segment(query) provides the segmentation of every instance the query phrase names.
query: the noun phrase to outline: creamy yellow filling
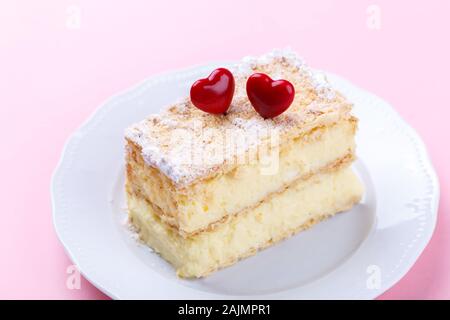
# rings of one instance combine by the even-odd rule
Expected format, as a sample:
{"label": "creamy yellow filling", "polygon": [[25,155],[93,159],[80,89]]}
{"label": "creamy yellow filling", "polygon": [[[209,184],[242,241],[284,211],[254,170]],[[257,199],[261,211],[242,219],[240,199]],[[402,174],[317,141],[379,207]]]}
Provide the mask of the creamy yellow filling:
{"label": "creamy yellow filling", "polygon": [[248,210],[230,218],[223,223],[210,230],[185,238],[161,221],[158,210],[145,200],[133,194],[128,194],[128,205],[130,220],[140,231],[140,236],[147,244],[158,252],[176,268],[178,276],[185,277],[198,277],[203,276],[221,267],[232,264],[239,259],[255,253],[257,249],[265,247],[309,226],[322,219],[349,208],[355,203],[359,201],[363,191],[361,184],[349,167],[329,173],[318,174],[308,179],[295,183],[283,192],[272,196],[253,209]]}

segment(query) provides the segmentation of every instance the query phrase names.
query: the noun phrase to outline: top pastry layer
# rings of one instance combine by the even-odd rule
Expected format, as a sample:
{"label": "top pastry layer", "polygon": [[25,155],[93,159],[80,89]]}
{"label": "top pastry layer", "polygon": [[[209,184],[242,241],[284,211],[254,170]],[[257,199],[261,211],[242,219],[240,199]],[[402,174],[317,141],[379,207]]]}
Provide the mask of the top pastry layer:
{"label": "top pastry layer", "polygon": [[[330,124],[349,117],[352,105],[345,97],[330,86],[324,74],[311,69],[291,50],[275,51],[258,57],[246,57],[239,63],[230,68],[234,75],[236,86],[234,98],[226,115],[214,115],[206,113],[196,108],[188,97],[164,109],[161,113],[151,115],[146,119],[127,128],[125,134],[126,138],[140,147],[143,158],[147,164],[158,169],[170,179],[176,188],[185,188],[197,182],[231,170],[237,166],[244,155],[253,152],[263,145],[274,148],[290,139],[297,137],[317,127]],[[273,119],[264,119],[254,110],[247,97],[245,88],[247,79],[253,72],[262,72],[267,74],[273,79],[287,79],[294,85],[296,93],[293,103],[286,112]]]}

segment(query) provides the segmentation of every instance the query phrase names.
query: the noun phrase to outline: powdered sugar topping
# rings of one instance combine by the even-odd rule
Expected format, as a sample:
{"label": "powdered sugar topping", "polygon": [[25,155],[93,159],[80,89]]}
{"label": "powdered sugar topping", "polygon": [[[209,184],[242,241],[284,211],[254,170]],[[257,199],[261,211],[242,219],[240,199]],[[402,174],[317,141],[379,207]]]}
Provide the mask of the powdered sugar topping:
{"label": "powdered sugar topping", "polygon": [[[126,138],[140,147],[142,157],[148,165],[157,168],[172,180],[176,186],[184,187],[200,179],[235,166],[252,150],[258,150],[263,146],[269,150],[277,147],[280,142],[289,135],[297,135],[321,123],[336,121],[337,118],[348,115],[352,106],[341,96],[337,96],[323,74],[312,71],[296,53],[289,50],[276,50],[259,57],[246,57],[239,64],[235,65],[233,70],[236,80],[235,96],[226,116],[208,114],[199,110],[186,98],[168,107],[160,114],[150,116],[146,119],[128,128],[125,133]],[[245,85],[248,75],[254,72],[264,72],[276,79],[281,78],[289,80],[296,89],[296,96],[292,105],[285,113],[273,119],[265,120],[254,111],[245,93]]]}

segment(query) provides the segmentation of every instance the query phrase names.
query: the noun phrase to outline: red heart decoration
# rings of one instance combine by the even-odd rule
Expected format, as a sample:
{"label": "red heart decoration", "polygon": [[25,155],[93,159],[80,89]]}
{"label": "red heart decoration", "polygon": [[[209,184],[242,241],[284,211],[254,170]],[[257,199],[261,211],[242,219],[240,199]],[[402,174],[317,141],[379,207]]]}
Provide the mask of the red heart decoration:
{"label": "red heart decoration", "polygon": [[246,88],[248,97],[255,110],[264,118],[273,118],[281,114],[288,109],[294,99],[295,93],[295,88],[288,80],[272,80],[268,75],[261,73],[255,73],[248,78]]}
{"label": "red heart decoration", "polygon": [[190,92],[191,101],[197,108],[203,111],[214,114],[224,114],[228,109],[232,101],[235,88],[235,83],[234,78],[231,72],[224,68],[215,69],[207,78],[197,80],[192,86]]}

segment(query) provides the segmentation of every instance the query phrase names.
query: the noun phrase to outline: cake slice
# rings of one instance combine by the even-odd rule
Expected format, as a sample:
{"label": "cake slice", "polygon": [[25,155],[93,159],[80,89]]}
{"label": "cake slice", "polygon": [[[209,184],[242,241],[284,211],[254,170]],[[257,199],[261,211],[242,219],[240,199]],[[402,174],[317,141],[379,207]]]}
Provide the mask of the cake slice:
{"label": "cake slice", "polygon": [[[231,263],[337,212],[348,209],[361,198],[361,186],[349,167],[355,157],[354,137],[358,120],[351,114],[352,104],[330,86],[323,75],[310,69],[291,51],[275,51],[257,58],[247,58],[233,68],[236,85],[235,96],[226,115],[213,115],[197,110],[187,98],[172,105],[161,112],[131,126],[126,131],[126,191],[130,220],[138,229],[142,239],[176,267],[178,275],[186,277],[198,277]],[[255,72],[263,72],[275,79],[282,78],[290,81],[295,87],[295,99],[287,111],[275,118],[266,120],[256,113],[246,96],[245,85],[248,76]]]}

